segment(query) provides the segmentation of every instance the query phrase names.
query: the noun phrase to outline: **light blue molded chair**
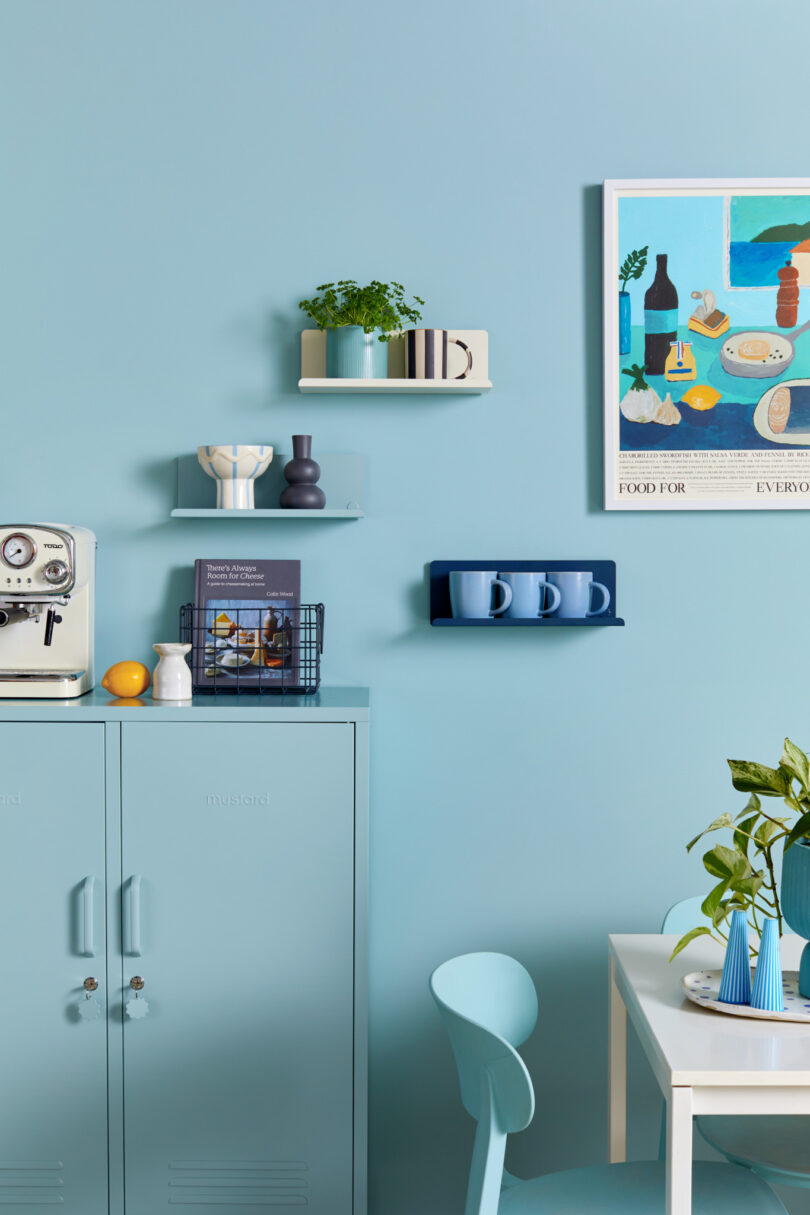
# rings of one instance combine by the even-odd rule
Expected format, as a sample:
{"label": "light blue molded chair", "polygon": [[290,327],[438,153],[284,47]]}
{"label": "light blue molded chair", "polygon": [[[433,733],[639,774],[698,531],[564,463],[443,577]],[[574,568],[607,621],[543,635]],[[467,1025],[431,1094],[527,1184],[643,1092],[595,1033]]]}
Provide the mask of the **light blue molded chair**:
{"label": "light blue molded chair", "polygon": [[[697,1116],[696,1123],[700,1134],[718,1152],[734,1163],[748,1167],[772,1183],[810,1188],[810,1117],[801,1115],[745,1116]],[[701,910],[702,897],[693,897],[675,904],[666,914],[661,932],[682,935],[704,920]]]}
{"label": "light blue molded chair", "polygon": [[[527,1039],[535,1027],[538,1009],[536,991],[527,970],[512,957],[495,953],[473,953],[454,958],[435,969],[429,985],[447,1029],[458,1070],[463,1104],[477,1123],[464,1215],[662,1215],[665,1209],[664,1166],[661,1162],[626,1163],[556,1172],[525,1182],[504,1171],[506,1136],[529,1125],[534,1113],[534,1091],[526,1066],[515,1048]],[[784,1206],[765,1182],[750,1171],[727,1164],[695,1163],[693,1173],[693,1215],[717,1215],[721,1211],[739,1215],[786,1215]]]}

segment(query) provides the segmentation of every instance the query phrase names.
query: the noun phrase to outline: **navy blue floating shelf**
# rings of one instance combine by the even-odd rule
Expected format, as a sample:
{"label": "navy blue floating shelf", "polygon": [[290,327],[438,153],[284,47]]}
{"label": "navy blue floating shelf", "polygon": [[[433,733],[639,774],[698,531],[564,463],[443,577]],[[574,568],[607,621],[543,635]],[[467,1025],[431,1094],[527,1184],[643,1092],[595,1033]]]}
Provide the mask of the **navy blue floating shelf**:
{"label": "navy blue floating shelf", "polygon": [[[583,628],[602,627],[623,627],[626,621],[616,616],[616,567],[613,561],[581,559],[568,561],[499,559],[488,561],[433,561],[429,567],[430,601],[430,622],[433,627],[480,627],[492,629],[515,627],[542,629],[565,627]],[[552,616],[534,619],[515,619],[500,617],[481,619],[453,618],[450,604],[449,574],[451,570],[487,570],[523,572],[536,571],[556,572],[571,571],[590,571],[594,580],[603,583],[610,591],[610,603],[607,611],[601,615],[585,618],[560,618]]]}

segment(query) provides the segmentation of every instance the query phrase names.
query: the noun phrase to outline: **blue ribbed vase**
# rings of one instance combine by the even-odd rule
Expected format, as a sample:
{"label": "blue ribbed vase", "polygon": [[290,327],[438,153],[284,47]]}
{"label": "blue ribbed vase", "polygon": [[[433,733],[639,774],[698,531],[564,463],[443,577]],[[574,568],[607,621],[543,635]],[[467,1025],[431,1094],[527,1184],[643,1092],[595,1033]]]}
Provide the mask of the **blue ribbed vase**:
{"label": "blue ribbed vase", "polygon": [[748,940],[748,928],[747,913],[741,910],[737,910],[732,913],[728,943],[718,999],[724,1002],[741,1005],[751,1003],[751,979]]}
{"label": "blue ribbed vase", "polygon": [[[780,896],[783,915],[790,928],[804,939],[810,938],[810,845],[798,840],[793,846],[784,852]],[[806,999],[810,999],[810,942],[804,948],[801,959],[799,977],[799,992]]]}
{"label": "blue ribbed vase", "polygon": [[388,343],[378,341],[382,330],[376,329],[369,333],[365,332],[362,326],[344,326],[327,331],[327,375],[339,378],[362,379],[387,379],[388,357]]}
{"label": "blue ribbed vase", "polygon": [[777,919],[767,919],[764,924],[750,1002],[752,1007],[773,1012],[780,1012],[784,1010],[780,947],[780,939]]}

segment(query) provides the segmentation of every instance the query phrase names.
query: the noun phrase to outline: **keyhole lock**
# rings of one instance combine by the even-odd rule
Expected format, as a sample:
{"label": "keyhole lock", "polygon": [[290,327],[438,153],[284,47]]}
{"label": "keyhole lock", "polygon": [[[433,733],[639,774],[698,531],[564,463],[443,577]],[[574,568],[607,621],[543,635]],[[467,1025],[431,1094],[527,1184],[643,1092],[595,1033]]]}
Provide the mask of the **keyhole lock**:
{"label": "keyhole lock", "polygon": [[129,997],[126,1002],[126,1013],[127,1017],[136,1020],[145,1018],[149,1011],[149,1005],[146,999],[141,997],[140,994],[144,987],[144,979],[140,976],[136,975],[131,978],[129,985],[131,989],[134,993],[134,997]]}
{"label": "keyhole lock", "polygon": [[101,1001],[93,997],[98,988],[98,981],[93,977],[87,977],[83,982],[84,998],[78,1001],[78,1014],[82,1021],[92,1022],[101,1015]]}

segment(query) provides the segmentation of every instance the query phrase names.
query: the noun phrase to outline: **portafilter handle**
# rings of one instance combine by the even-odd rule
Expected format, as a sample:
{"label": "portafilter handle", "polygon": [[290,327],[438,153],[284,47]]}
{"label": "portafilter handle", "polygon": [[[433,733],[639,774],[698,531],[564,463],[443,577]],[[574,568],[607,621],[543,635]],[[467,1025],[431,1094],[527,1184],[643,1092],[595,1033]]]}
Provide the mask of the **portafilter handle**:
{"label": "portafilter handle", "polygon": [[29,619],[29,611],[24,607],[11,607],[0,607],[0,627],[5,627],[11,624]]}

